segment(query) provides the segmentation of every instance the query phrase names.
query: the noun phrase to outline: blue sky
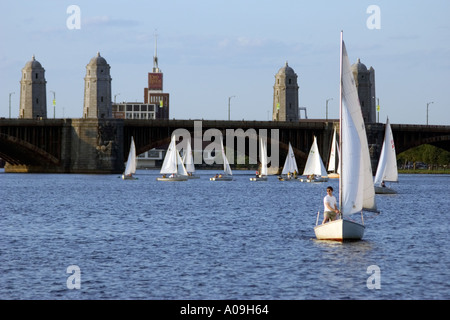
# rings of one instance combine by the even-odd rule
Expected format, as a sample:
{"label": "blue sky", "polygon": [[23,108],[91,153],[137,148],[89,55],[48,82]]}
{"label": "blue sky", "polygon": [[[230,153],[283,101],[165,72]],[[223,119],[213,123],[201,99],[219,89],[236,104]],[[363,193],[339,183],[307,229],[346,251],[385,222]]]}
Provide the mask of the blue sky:
{"label": "blue sky", "polygon": [[[359,58],[366,66],[375,68],[376,93],[381,105],[380,122],[385,122],[387,115],[392,123],[409,124],[426,124],[426,102],[434,102],[429,108],[429,124],[450,125],[450,98],[447,93],[450,89],[450,0],[416,1],[384,1],[344,0],[340,1],[258,0],[219,0],[110,1],[52,0],[30,1],[1,1],[0,40],[0,117],[9,117],[9,92],[16,92],[12,96],[12,117],[18,117],[21,70],[34,54],[46,71],[48,116],[53,117],[50,91],[56,92],[57,107],[56,117],[80,118],[82,114],[85,68],[90,59],[99,51],[111,66],[113,100],[117,94],[117,101],[143,101],[143,93],[147,83],[147,73],[152,70],[155,39],[154,34],[157,29],[159,66],[164,74],[164,91],[170,93],[171,118],[184,119],[211,119],[226,120],[228,116],[228,97],[235,96],[231,101],[231,120],[268,120],[272,111],[274,76],[287,60],[298,76],[300,106],[307,108],[308,118],[325,118],[326,99],[333,98],[329,103],[329,118],[338,118],[339,84],[339,37],[342,29],[351,63]],[[71,4],[80,7],[81,29],[67,29],[66,21],[70,16],[66,10]],[[373,15],[366,11],[371,4],[380,7],[380,29],[369,29],[366,22]]]}

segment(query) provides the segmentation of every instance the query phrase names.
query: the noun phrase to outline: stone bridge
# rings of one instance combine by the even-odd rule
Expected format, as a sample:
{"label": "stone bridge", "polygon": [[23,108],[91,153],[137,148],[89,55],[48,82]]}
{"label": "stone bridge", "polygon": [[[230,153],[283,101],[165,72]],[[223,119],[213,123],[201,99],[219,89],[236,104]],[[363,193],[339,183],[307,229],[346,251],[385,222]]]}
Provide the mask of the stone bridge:
{"label": "stone bridge", "polygon": [[[338,124],[338,120],[301,120],[297,122],[256,121],[182,120],[144,120],[110,119],[0,119],[0,157],[6,161],[5,172],[46,172],[69,173],[122,173],[128,152],[131,138],[134,137],[138,155],[153,148],[168,144],[172,133],[179,128],[210,142],[207,132],[221,132],[224,137],[230,133],[242,132],[246,135],[245,150],[249,152],[252,139],[256,139],[260,134],[266,134],[268,138],[268,152],[270,157],[273,145],[279,147],[278,164],[283,166],[289,141],[293,147],[300,173],[302,172],[314,136],[317,136],[318,144],[325,165],[328,158],[333,130]],[[450,126],[411,125],[391,124],[397,153],[425,143],[434,145],[450,151]],[[371,154],[373,171],[375,171],[384,135],[384,124],[376,123],[366,127]],[[234,143],[235,150],[239,143]]]}

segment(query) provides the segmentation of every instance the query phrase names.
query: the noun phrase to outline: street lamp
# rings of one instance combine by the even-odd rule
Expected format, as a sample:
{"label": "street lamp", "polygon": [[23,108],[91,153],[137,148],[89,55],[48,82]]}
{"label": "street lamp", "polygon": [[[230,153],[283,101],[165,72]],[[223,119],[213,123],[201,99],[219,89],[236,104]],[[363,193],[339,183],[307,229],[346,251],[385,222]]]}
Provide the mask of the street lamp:
{"label": "street lamp", "polygon": [[228,121],[230,121],[230,102],[231,98],[235,97],[236,96],[232,96],[228,97]]}
{"label": "street lamp", "polygon": [[428,113],[429,105],[435,103],[433,102],[428,102],[427,105],[427,112],[426,123],[428,126]]}
{"label": "street lamp", "polygon": [[114,102],[116,105],[116,96],[120,95],[120,93],[116,94],[114,96]]}
{"label": "street lamp", "polygon": [[11,118],[11,95],[14,94],[15,94],[15,92],[11,92],[10,94],[9,92],[9,118]]}
{"label": "street lamp", "polygon": [[52,104],[53,102],[54,112],[54,120],[55,118],[55,108],[56,104],[55,93],[54,91],[50,91],[52,94],[53,92],[53,100]]}
{"label": "street lamp", "polygon": [[333,100],[333,98],[330,98],[326,100],[326,120],[328,120],[328,101]]}

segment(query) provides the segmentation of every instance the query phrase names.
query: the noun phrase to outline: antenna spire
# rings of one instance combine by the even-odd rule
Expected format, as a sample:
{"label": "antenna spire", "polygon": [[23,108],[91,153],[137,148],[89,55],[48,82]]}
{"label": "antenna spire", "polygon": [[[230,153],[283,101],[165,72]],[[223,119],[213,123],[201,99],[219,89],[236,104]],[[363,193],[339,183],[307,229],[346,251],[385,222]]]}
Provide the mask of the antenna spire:
{"label": "antenna spire", "polygon": [[158,67],[157,47],[157,31],[155,28],[155,53],[153,59],[153,72],[160,72],[159,68]]}

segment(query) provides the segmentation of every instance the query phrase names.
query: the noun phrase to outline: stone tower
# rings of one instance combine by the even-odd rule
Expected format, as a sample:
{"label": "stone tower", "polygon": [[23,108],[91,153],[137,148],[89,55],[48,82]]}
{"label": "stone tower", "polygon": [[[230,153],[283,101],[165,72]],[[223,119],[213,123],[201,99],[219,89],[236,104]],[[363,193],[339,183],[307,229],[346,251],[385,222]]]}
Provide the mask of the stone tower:
{"label": "stone tower", "polygon": [[273,100],[273,115],[272,119],[275,121],[298,121],[299,117],[298,91],[299,87],[297,81],[298,76],[291,67],[289,67],[287,61],[285,66],[281,68],[275,76],[275,80]]}
{"label": "stone tower", "polygon": [[368,69],[358,58],[357,63],[352,65],[352,71],[355,81],[357,89],[363,117],[365,123],[376,123],[376,111],[375,78],[375,72],[373,68]]}
{"label": "stone tower", "polygon": [[84,92],[84,97],[83,118],[112,118],[111,87],[110,65],[106,61],[98,52],[97,56],[91,59],[89,63],[86,67],[85,85]]}
{"label": "stone tower", "polygon": [[22,70],[22,78],[20,82],[21,86],[20,93],[20,106],[19,117],[31,119],[36,118],[47,118],[47,111],[45,70],[37,60],[35,60],[35,56],[33,54],[32,60],[26,63],[25,67]]}

